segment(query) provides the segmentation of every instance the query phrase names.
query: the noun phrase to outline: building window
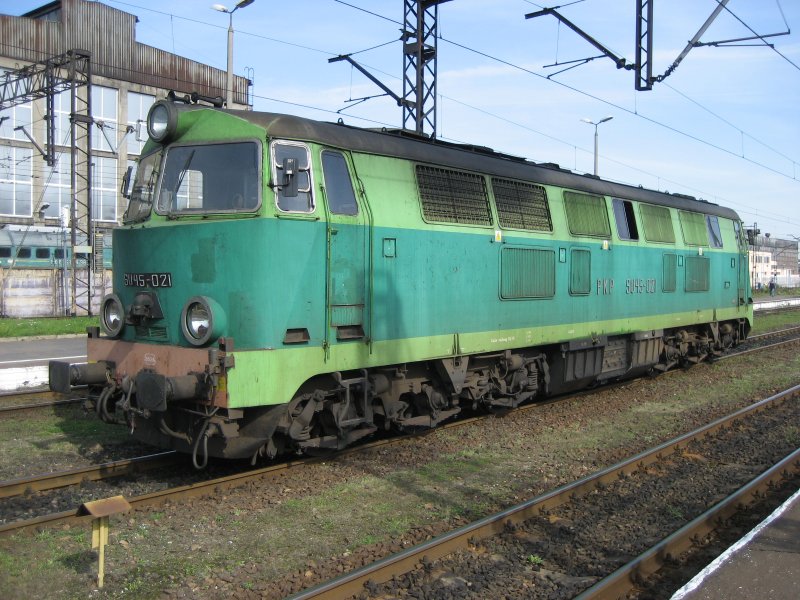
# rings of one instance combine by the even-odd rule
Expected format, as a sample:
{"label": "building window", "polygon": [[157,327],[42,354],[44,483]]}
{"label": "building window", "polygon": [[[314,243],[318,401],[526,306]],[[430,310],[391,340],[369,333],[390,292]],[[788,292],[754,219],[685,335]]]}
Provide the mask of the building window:
{"label": "building window", "polygon": [[117,218],[117,160],[113,158],[95,157],[92,178],[92,215],[94,221],[101,221],[116,222]]}
{"label": "building window", "polygon": [[32,216],[32,149],[5,146],[0,148],[0,214],[8,216],[27,217]]}
{"label": "building window", "polygon": [[30,104],[22,104],[0,111],[0,137],[5,139],[22,140],[29,141],[26,135],[20,130],[16,130],[17,127],[24,126],[28,133],[33,136],[33,132],[31,126],[31,108]]}
{"label": "building window", "polygon": [[128,92],[127,106],[128,108],[127,125],[133,128],[133,132],[127,135],[127,154],[140,155],[147,138],[146,118],[150,108],[155,101],[155,96],[133,92]]}
{"label": "building window", "polygon": [[118,90],[100,86],[92,86],[91,110],[95,123],[91,130],[92,149],[110,152],[116,152],[117,138],[117,124],[118,120],[117,101]]}
{"label": "building window", "polygon": [[[32,103],[23,103],[0,111],[0,138],[19,140],[29,140],[22,131],[17,131],[14,129],[23,125],[29,134],[33,136],[33,132],[31,127]],[[9,71],[4,70],[0,70],[0,77]]]}
{"label": "building window", "polygon": [[64,208],[70,209],[71,201],[70,195],[71,187],[71,160],[69,154],[63,153],[57,157],[56,164],[50,169],[45,169],[46,177],[43,199],[43,202],[48,203],[49,207],[45,211],[45,216],[53,218],[57,218],[61,215]]}
{"label": "building window", "polygon": [[70,115],[71,109],[71,93],[67,90],[60,93],[54,96],[54,135],[56,144],[69,147],[71,143]]}

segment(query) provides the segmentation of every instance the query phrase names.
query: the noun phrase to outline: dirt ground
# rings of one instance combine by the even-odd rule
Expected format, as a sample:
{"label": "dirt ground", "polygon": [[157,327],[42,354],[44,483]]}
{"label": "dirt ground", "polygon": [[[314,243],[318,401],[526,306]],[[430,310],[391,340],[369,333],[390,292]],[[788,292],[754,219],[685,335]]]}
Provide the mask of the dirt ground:
{"label": "dirt ground", "polygon": [[0,586],[8,598],[46,597],[205,598],[279,598],[328,579],[340,573],[583,476],[800,381],[800,358],[795,347],[771,353],[745,356],[653,379],[645,379],[458,428],[439,431],[392,446],[329,460],[306,468],[289,471],[277,478],[197,500],[113,518],[107,555],[106,588],[95,591],[94,574],[96,556],[90,548],[91,532],[83,527],[0,540]]}

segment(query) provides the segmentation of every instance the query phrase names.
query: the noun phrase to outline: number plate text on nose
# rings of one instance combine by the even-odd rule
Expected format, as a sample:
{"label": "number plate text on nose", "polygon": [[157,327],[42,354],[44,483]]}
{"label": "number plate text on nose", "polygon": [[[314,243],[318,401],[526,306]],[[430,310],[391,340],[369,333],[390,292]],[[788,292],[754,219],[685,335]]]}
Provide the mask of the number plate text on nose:
{"label": "number plate text on nose", "polygon": [[124,285],[128,287],[153,288],[157,288],[172,287],[172,278],[171,273],[124,273]]}

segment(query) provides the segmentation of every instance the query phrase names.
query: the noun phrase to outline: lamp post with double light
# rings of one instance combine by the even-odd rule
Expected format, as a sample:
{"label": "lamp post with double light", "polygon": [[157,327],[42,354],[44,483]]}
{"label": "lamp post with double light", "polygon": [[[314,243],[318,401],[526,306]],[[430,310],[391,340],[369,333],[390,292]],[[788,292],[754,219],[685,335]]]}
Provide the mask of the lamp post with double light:
{"label": "lamp post with double light", "polygon": [[581,121],[589,124],[595,126],[594,141],[594,176],[598,176],[598,126],[603,123],[611,120],[614,116],[608,116],[596,122],[595,122],[587,118],[581,119]]}
{"label": "lamp post with double light", "polygon": [[226,89],[226,107],[230,109],[233,103],[233,46],[234,32],[232,24],[233,13],[240,8],[245,8],[251,4],[256,0],[241,0],[234,5],[233,9],[229,9],[225,6],[221,4],[213,4],[211,8],[229,15],[229,23],[227,45],[227,66]]}

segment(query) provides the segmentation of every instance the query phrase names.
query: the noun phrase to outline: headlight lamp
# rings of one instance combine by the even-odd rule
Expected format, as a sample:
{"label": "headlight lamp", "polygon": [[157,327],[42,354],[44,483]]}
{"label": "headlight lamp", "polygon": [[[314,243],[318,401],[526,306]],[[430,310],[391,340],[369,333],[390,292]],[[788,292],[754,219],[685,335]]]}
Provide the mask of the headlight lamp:
{"label": "headlight lamp", "polygon": [[223,334],[226,326],[226,316],[220,305],[212,299],[205,296],[195,296],[186,303],[183,309],[181,317],[181,328],[184,336],[189,343],[195,346],[202,346],[215,340]]}
{"label": "headlight lamp", "polygon": [[118,337],[122,330],[125,322],[124,313],[124,306],[119,297],[115,294],[109,294],[103,300],[101,306],[101,325],[105,333],[110,337]]}
{"label": "headlight lamp", "polygon": [[147,127],[148,135],[155,141],[162,144],[167,142],[175,133],[177,128],[177,109],[172,103],[164,101],[159,101],[152,106],[148,114],[147,121]]}

